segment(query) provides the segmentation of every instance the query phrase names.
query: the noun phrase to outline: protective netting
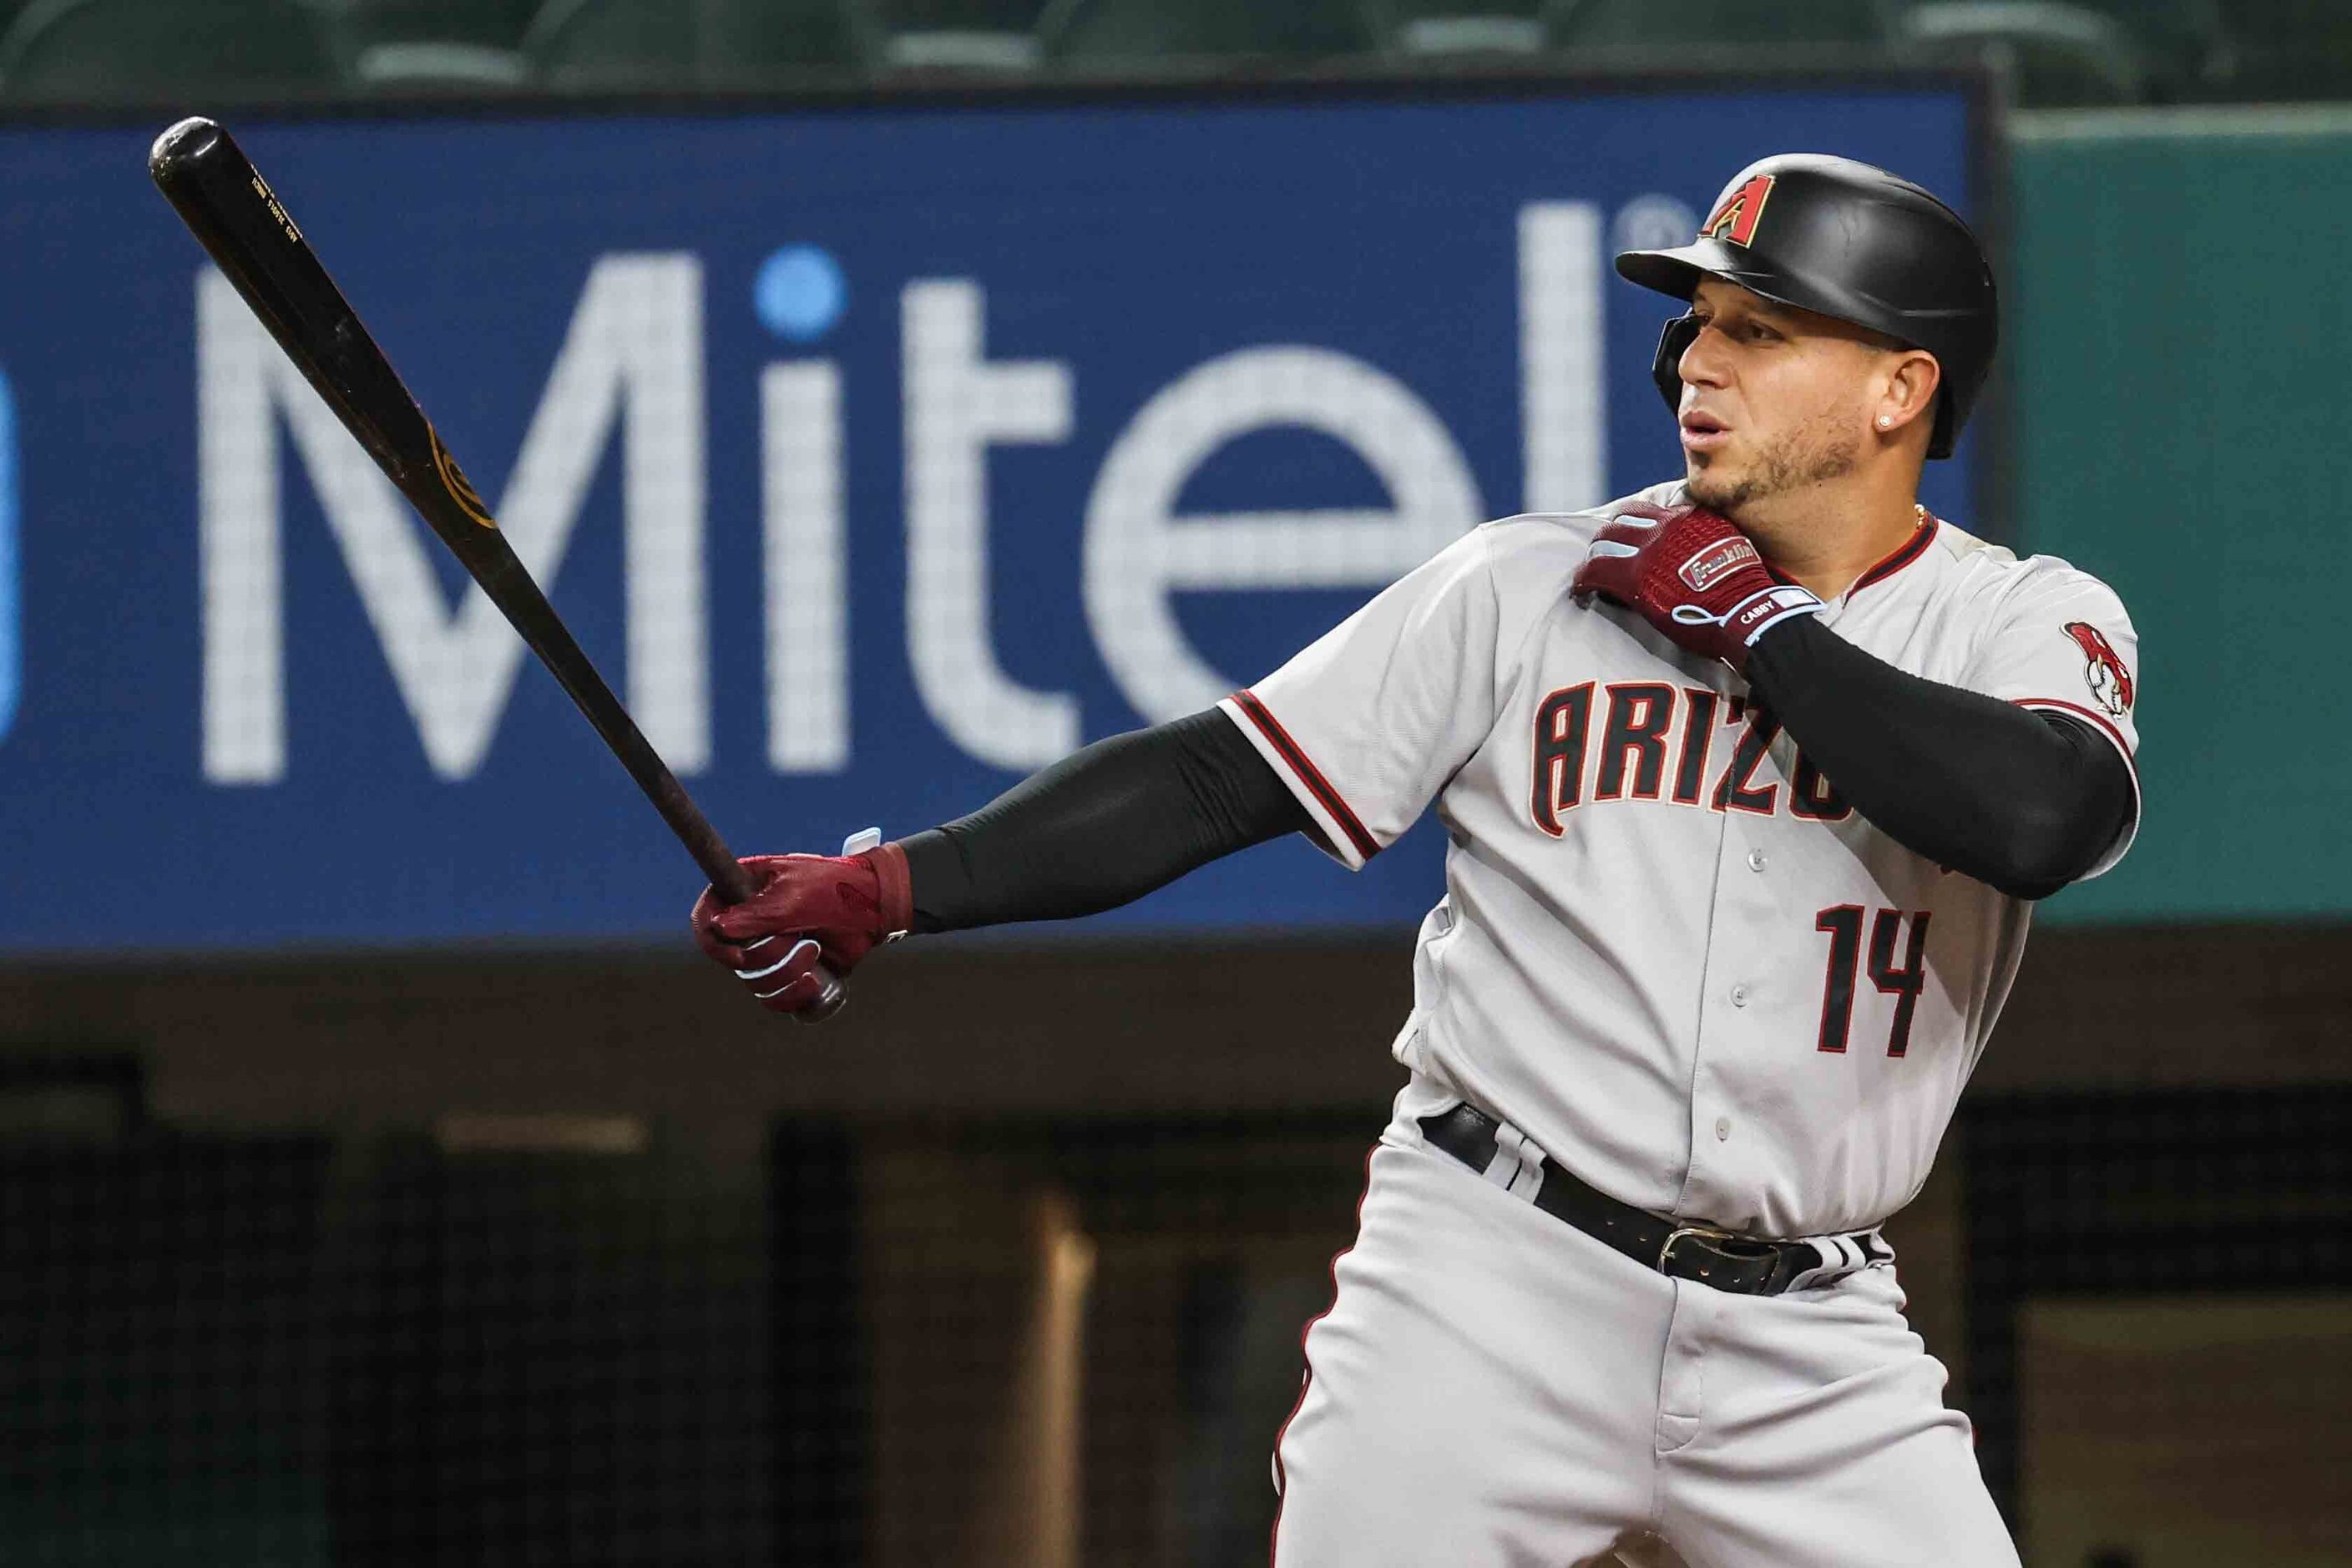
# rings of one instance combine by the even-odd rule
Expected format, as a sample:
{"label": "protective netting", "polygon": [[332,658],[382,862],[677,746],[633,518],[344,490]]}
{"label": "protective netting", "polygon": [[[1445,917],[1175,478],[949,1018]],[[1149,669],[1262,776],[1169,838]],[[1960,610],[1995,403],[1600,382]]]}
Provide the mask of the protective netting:
{"label": "protective netting", "polygon": [[[427,1133],[191,1131],[151,1124],[125,1065],[75,1063],[28,1099],[12,1074],[0,1140],[0,1560],[11,1563],[691,1563],[1224,1565],[1262,1561],[1274,1507],[1266,1456],[1298,1386],[1300,1326],[1324,1305],[1382,1110],[776,1121],[762,1161],[730,1160],[688,1133],[618,1119],[451,1120]],[[1963,1331],[1933,1347],[1958,1363],[1986,1471],[2032,1564],[2314,1563],[2352,1561],[2345,1409],[2352,1387],[2352,1089],[1979,1096],[1955,1140]]]}
{"label": "protective netting", "polygon": [[102,1140],[17,1135],[0,1143],[0,1560],[12,1563],[646,1563],[765,1560],[773,1518],[761,1194],[728,1191],[699,1175],[689,1152],[470,1150],[427,1139],[198,1133],[136,1126]]}
{"label": "protective netting", "polygon": [[[832,1450],[838,1498],[865,1501],[866,1557],[809,1552],[795,1560],[898,1563],[1222,1564],[1262,1561],[1275,1509],[1268,1468],[1273,1437],[1299,1390],[1301,1326],[1329,1300],[1331,1254],[1346,1244],[1381,1107],[1358,1113],[895,1123],[862,1129],[855,1163],[858,1227],[855,1362],[802,1354],[803,1381],[779,1379],[787,1439],[812,1452],[830,1435],[856,1434]],[[835,1225],[824,1138],[788,1125],[775,1142],[781,1233],[819,1236]],[[780,1343],[799,1310],[837,1322],[834,1300],[781,1310]]]}
{"label": "protective netting", "polygon": [[330,1145],[320,1138],[216,1140],[149,1136],[119,1147],[0,1147],[0,1545],[10,1563],[323,1562],[330,1531],[327,1496],[335,1437],[328,1385],[329,1351],[311,1284]]}
{"label": "protective netting", "polygon": [[1228,1563],[1262,1555],[1274,1507],[1266,1454],[1298,1384],[1300,1325],[1327,1301],[1328,1256],[1345,1242],[1379,1107],[1355,1116],[855,1124],[822,1120],[779,1122],[764,1172],[745,1183],[715,1175],[692,1147],[613,1123],[445,1124],[437,1137],[187,1132],[143,1123],[13,1130],[0,1145],[0,1562],[30,1563]]}
{"label": "protective netting", "polygon": [[1990,1096],[1967,1104],[1955,1148],[1964,1176],[1966,1388],[1986,1478],[2019,1531],[2027,1563],[2121,1568],[2235,1562],[2300,1565],[2352,1562],[2352,1432],[2341,1416],[2352,1396],[2352,1145],[2344,1136],[2352,1088],[2321,1087]]}

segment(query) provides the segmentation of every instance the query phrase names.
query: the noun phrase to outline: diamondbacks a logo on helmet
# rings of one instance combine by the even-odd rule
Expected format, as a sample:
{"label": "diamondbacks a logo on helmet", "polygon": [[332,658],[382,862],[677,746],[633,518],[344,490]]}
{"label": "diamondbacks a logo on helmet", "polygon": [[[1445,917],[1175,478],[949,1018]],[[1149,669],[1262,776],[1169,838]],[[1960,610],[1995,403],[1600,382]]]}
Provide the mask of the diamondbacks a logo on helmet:
{"label": "diamondbacks a logo on helmet", "polygon": [[2108,713],[2120,717],[2130,710],[2136,695],[2131,675],[2104,633],[2087,622],[2068,622],[2063,629],[2083,651],[2086,658],[2085,680],[2093,695]]}
{"label": "diamondbacks a logo on helmet", "polygon": [[1719,238],[1744,247],[1749,247],[1776,178],[1770,174],[1759,174],[1747,181],[1726,197],[1699,230],[1698,238]]}
{"label": "diamondbacks a logo on helmet", "polygon": [[1760,557],[1751,542],[1743,537],[1717,541],[1686,559],[1678,569],[1678,577],[1694,591],[1702,593],[1732,573],[1752,565],[1761,565]]}

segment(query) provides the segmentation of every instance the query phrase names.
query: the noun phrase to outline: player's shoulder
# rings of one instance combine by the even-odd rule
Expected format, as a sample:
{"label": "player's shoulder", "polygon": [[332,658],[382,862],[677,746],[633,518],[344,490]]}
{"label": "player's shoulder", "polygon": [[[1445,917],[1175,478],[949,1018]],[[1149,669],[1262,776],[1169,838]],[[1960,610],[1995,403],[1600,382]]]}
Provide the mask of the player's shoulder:
{"label": "player's shoulder", "polygon": [[1678,486],[1662,485],[1591,508],[1570,511],[1528,512],[1496,519],[1472,530],[1462,544],[1476,552],[1506,626],[1526,626],[1544,616],[1569,595],[1574,575],[1586,560],[1597,531],[1630,506],[1645,500],[1664,505],[1658,498],[1678,489]]}
{"label": "player's shoulder", "polygon": [[1635,506],[1669,507],[1684,504],[1680,481],[1666,481],[1590,508],[1569,511],[1533,511],[1500,518],[1483,524],[1472,532],[1484,538],[1486,552],[1496,560],[1529,567],[1549,561],[1564,561],[1570,573],[1582,562],[1598,529]]}
{"label": "player's shoulder", "polygon": [[1940,517],[1932,549],[1947,562],[1945,579],[1951,592],[1989,608],[2080,597],[2121,603],[2113,589],[2093,573],[2063,557],[2046,553],[2023,554],[1979,537]]}

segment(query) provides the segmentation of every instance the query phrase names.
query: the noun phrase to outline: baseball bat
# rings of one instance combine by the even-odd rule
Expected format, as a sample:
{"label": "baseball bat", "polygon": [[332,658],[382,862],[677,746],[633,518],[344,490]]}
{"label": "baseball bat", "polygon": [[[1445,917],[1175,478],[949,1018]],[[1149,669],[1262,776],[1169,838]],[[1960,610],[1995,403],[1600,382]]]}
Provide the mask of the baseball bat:
{"label": "baseball bat", "polygon": [[[209,119],[192,116],[163,131],[150,151],[150,173],[160,190],[288,356],[544,664],[656,809],[726,903],[741,903],[756,890],[740,863],[603,679],[514,552],[419,405],[317,258],[278,198],[223,128]],[[847,999],[839,978],[819,968],[824,989],[815,1004],[795,1016],[822,1022]]]}

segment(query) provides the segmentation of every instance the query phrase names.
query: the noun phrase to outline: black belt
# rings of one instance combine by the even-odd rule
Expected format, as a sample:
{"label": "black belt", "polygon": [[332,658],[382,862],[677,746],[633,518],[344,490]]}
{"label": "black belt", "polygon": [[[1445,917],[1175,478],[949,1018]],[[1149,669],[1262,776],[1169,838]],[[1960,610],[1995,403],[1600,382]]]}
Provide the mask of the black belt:
{"label": "black belt", "polygon": [[[1874,1232],[1824,1238],[1824,1242],[1755,1240],[1717,1228],[1661,1218],[1598,1192],[1548,1158],[1538,1157],[1538,1182],[1532,1205],[1663,1275],[1694,1280],[1727,1292],[1761,1295],[1781,1294],[1803,1275],[1835,1275],[1892,1258],[1892,1252]],[[1467,1103],[1419,1120],[1428,1142],[1482,1174],[1496,1153],[1496,1120]]]}

